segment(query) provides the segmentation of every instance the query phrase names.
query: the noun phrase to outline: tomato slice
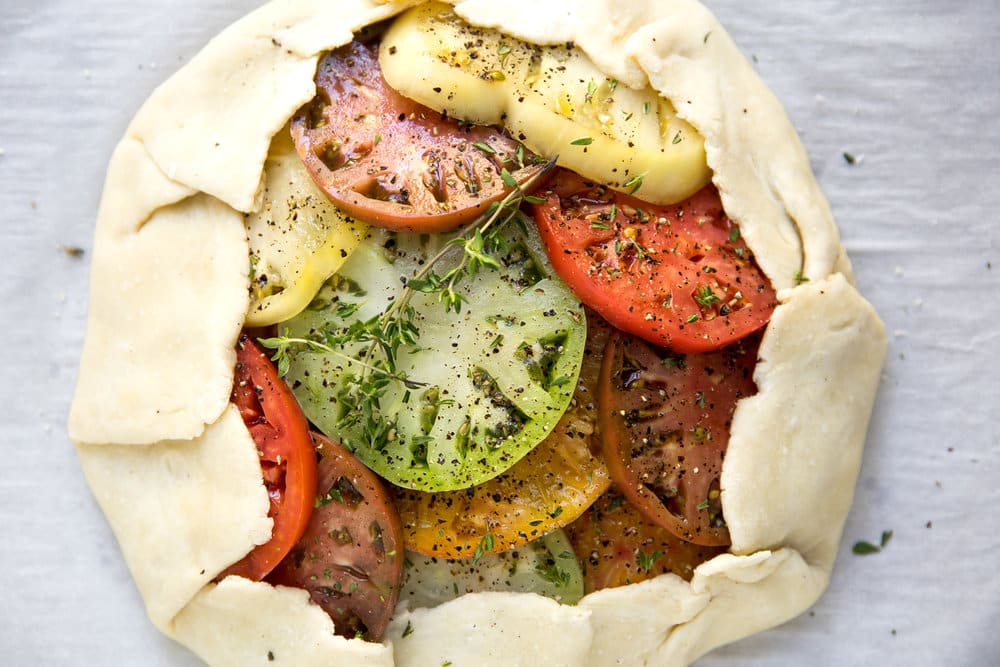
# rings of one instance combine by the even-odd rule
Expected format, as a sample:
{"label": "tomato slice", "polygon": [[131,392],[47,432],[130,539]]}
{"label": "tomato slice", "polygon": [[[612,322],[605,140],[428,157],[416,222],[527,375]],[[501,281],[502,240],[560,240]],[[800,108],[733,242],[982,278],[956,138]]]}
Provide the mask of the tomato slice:
{"label": "tomato slice", "polygon": [[272,575],[271,582],[306,589],[314,602],[322,607],[333,619],[336,633],[348,637],[362,637],[370,641],[379,641],[388,623],[400,592],[403,573],[404,554],[400,522],[382,482],[344,447],[318,434],[312,434],[320,457],[318,494],[313,497],[316,507],[302,538]]}
{"label": "tomato slice", "polygon": [[402,521],[407,549],[426,555],[447,558],[471,558],[478,554],[500,553],[523,545],[563,526],[575,519],[609,487],[610,478],[601,457],[596,414],[597,387],[601,368],[601,354],[611,331],[610,326],[594,313],[587,312],[587,336],[580,375],[570,406],[550,434],[520,461],[500,476],[466,490],[434,493],[397,488],[394,493]]}
{"label": "tomato slice", "polygon": [[599,418],[603,451],[613,482],[647,517],[684,540],[708,546],[725,546],[731,542],[722,512],[720,480],[732,417],[738,400],[757,392],[752,378],[760,337],[754,336],[719,351],[679,356],[657,349],[635,337],[617,333],[610,337],[604,354],[599,395]]}
{"label": "tomato slice", "polygon": [[700,564],[727,550],[723,547],[704,546],[682,540],[671,532],[648,520],[613,487],[578,519],[566,527],[566,532],[583,567],[584,593],[636,583],[666,573],[673,573],[688,581],[692,578],[694,569]]}
{"label": "tomato slice", "polygon": [[716,189],[709,185],[684,202],[669,206],[654,206],[585,179],[564,169],[555,175],[545,191],[546,201],[533,208],[552,266],[580,298],[618,328],[656,344],[686,353],[718,349],[746,336],[766,325],[776,304],[776,294],[739,235],[739,228],[725,215]]}
{"label": "tomato slice", "polygon": [[274,521],[271,539],[267,543],[257,546],[242,559],[225,570],[218,578],[235,574],[258,582],[275,568],[300,538],[312,514],[317,475],[316,459],[306,419],[288,386],[280,379],[272,362],[245,333],[239,338],[233,389],[231,399],[238,409],[258,449],[264,481],[270,502],[269,515]]}
{"label": "tomato slice", "polygon": [[497,128],[467,125],[400,96],[385,83],[379,66],[377,44],[355,41],[324,56],[316,72],[317,97],[297,114],[292,121],[292,133],[299,155],[315,181],[339,207],[371,224],[402,231],[435,232],[448,231],[483,214],[490,203],[504,197],[510,190],[501,173],[505,168],[516,182],[523,183],[540,169],[537,159]]}

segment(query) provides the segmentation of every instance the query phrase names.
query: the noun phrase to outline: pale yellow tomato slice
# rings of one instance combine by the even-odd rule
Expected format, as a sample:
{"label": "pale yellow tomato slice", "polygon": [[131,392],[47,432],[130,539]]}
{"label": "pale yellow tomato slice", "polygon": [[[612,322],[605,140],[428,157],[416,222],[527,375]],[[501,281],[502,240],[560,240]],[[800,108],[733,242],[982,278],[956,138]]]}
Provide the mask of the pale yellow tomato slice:
{"label": "pale yellow tomato slice", "polygon": [[266,162],[261,205],[258,211],[247,214],[246,221],[251,260],[251,303],[246,322],[248,327],[262,327],[290,319],[308,306],[325,280],[336,272],[357,246],[367,229],[366,225],[342,213],[315,184],[303,165],[292,142],[289,129],[285,128],[274,137]]}

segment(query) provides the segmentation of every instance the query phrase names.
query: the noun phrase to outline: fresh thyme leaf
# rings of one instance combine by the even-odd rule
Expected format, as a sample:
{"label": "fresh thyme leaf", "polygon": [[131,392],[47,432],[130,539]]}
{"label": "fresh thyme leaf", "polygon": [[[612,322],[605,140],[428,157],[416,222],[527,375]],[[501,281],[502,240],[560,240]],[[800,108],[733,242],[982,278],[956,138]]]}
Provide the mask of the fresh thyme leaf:
{"label": "fresh thyme leaf", "polygon": [[593,143],[593,137],[582,137],[574,140],[570,142],[572,146],[573,145],[585,146],[589,145]]}
{"label": "fresh thyme leaf", "polygon": [[883,549],[891,539],[893,535],[893,530],[886,530],[882,532],[880,540],[880,545]]}
{"label": "fresh thyme leaf", "polygon": [[644,175],[633,175],[624,182],[623,185],[629,195],[633,194],[640,189],[643,183]]}
{"label": "fresh thyme leaf", "polygon": [[699,315],[695,313],[688,316],[685,321],[687,323],[691,323],[695,322],[699,319]]}
{"label": "fresh thyme leaf", "polygon": [[650,572],[656,561],[663,555],[661,551],[657,550],[650,554],[646,554],[643,550],[638,550],[637,555],[640,567],[646,572]]}
{"label": "fresh thyme leaf", "polygon": [[677,144],[681,142],[682,140],[681,132],[679,131],[678,130],[672,140],[672,144],[676,145]]}
{"label": "fresh thyme leaf", "polygon": [[495,150],[487,144],[483,142],[475,142],[471,145],[483,152],[487,154],[492,155],[496,154]]}
{"label": "fresh thyme leaf", "polygon": [[561,568],[555,560],[550,557],[539,561],[535,567],[536,572],[542,580],[553,584],[558,587],[564,587],[568,585],[570,581],[570,574]]}
{"label": "fresh thyme leaf", "polygon": [[881,547],[865,541],[857,541],[852,548],[852,552],[857,555],[867,555],[881,552]]}
{"label": "fresh thyme leaf", "polygon": [[709,506],[709,503],[707,499],[706,499],[702,501],[696,506],[696,509],[700,511],[707,510]]}
{"label": "fresh thyme leaf", "polygon": [[412,622],[408,621],[406,626],[401,636],[405,638],[406,637],[413,633],[413,629]]}
{"label": "fresh thyme leaf", "polygon": [[803,275],[802,270],[798,268],[793,275],[794,281],[795,279],[796,284],[802,284],[809,281],[809,278]]}
{"label": "fresh thyme leaf", "polygon": [[517,182],[507,169],[503,168],[501,171],[501,177],[503,182],[507,187],[512,188],[517,188]]}
{"label": "fresh thyme leaf", "polygon": [[606,230],[612,229],[607,223],[595,221],[591,223],[591,228],[595,229]]}
{"label": "fresh thyme leaf", "polygon": [[696,302],[701,306],[706,308],[710,307],[713,303],[721,302],[721,298],[716,295],[708,285],[704,285],[697,290],[694,297]]}
{"label": "fresh thyme leaf", "polygon": [[472,562],[473,564],[477,564],[479,560],[483,557],[483,555],[492,551],[494,547],[494,535],[488,531],[481,539],[476,548]]}

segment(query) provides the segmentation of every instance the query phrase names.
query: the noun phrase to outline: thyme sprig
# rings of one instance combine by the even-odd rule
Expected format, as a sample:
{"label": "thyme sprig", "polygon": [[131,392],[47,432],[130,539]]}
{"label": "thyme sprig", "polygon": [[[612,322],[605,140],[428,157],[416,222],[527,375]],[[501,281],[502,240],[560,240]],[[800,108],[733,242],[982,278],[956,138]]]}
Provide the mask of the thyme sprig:
{"label": "thyme sprig", "polygon": [[[277,337],[258,339],[261,345],[271,350],[281,376],[288,374],[293,352],[303,350],[331,354],[358,366],[361,372],[346,374],[336,396],[342,415],[336,426],[339,430],[360,427],[366,444],[380,450],[397,437],[395,420],[385,420],[381,414],[381,400],[392,382],[400,383],[408,390],[428,386],[398,370],[396,362],[400,349],[416,345],[420,335],[416,322],[416,312],[410,302],[415,293],[436,293],[447,311],[459,313],[466,298],[457,289],[462,282],[472,279],[483,269],[495,270],[502,267],[496,253],[506,251],[506,244],[501,232],[508,223],[522,215],[520,208],[523,203],[541,204],[544,199],[527,195],[527,191],[555,166],[556,158],[547,162],[521,186],[505,168],[501,172],[501,179],[511,190],[501,201],[491,203],[484,213],[451,239],[408,280],[400,293],[380,314],[365,320],[356,320],[343,329],[322,331],[309,338],[290,337],[286,328]],[[441,274],[434,269],[456,247],[462,250],[456,263]],[[355,313],[358,305],[343,303],[337,309],[337,316],[345,319]],[[337,349],[352,343],[366,345],[355,356]],[[345,440],[343,444],[349,447],[355,445]]]}

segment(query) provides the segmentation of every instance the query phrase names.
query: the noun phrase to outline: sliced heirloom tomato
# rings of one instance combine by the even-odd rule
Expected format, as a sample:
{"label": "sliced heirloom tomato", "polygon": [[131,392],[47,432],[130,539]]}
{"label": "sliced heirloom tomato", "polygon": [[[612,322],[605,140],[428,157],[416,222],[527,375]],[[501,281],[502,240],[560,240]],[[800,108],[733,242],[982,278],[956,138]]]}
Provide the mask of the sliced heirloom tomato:
{"label": "sliced heirloom tomato", "polygon": [[316,182],[339,207],[371,224],[402,231],[439,232],[453,229],[485,212],[489,203],[504,197],[512,188],[503,181],[512,180],[522,184],[540,170],[539,162],[515,141],[495,128],[465,124],[402,97],[384,82],[378,60],[377,44],[355,41],[324,56],[316,72],[317,97],[297,114],[292,121],[292,133],[299,155]]}
{"label": "sliced heirloom tomato", "polygon": [[274,583],[306,589],[314,602],[323,608],[333,619],[336,633],[348,637],[360,636],[370,641],[379,641],[393,612],[401,588],[404,556],[400,523],[382,482],[345,448],[318,434],[313,434],[320,455],[318,495],[314,496],[316,508],[304,534],[287,559],[276,569],[271,578]]}
{"label": "sliced heirloom tomato", "polygon": [[[379,351],[368,358],[371,342],[350,340],[348,334],[381,317],[427,261],[445,249],[442,266],[455,265],[462,250],[443,235],[417,235],[372,230],[340,270],[319,292],[313,305],[285,324],[291,338],[332,342],[332,351],[303,346],[290,349],[287,379],[306,414],[317,429],[349,448],[369,467],[395,486],[426,491],[453,491],[479,485],[511,468],[551,433],[572,400],[587,337],[583,307],[567,287],[554,276],[531,220],[506,224],[496,236],[498,268],[479,271],[460,282],[454,290],[463,297],[460,313],[446,307],[437,293],[414,292],[406,307],[412,307],[413,342],[401,343],[392,351],[396,368],[410,384],[377,376],[360,359],[379,360]],[[370,382],[381,382],[382,393],[371,399]]]}
{"label": "sliced heirloom tomato", "polygon": [[583,567],[584,593],[636,583],[663,574],[672,573],[690,581],[697,566],[719,554],[727,552],[725,548],[699,545],[682,540],[671,532],[647,519],[613,488],[577,520],[566,527],[566,532]]}
{"label": "sliced heirloom tomato", "polygon": [[235,574],[258,582],[276,567],[302,535],[311,516],[317,479],[316,458],[306,418],[287,385],[280,379],[272,362],[246,334],[240,336],[231,399],[238,409],[257,447],[270,504],[269,515],[274,521],[271,540],[253,549],[242,559],[225,570],[218,578]]}
{"label": "sliced heirloom tomato", "polygon": [[583,302],[597,311],[616,327],[660,346],[687,353],[717,349],[744,337],[766,325],[776,304],[775,293],[740,236],[738,227],[725,215],[716,189],[709,185],[684,202],[670,206],[653,206],[561,169],[541,194],[547,199],[533,208],[552,266]]}
{"label": "sliced heirloom tomato", "polygon": [[752,378],[760,337],[754,336],[715,352],[676,356],[626,334],[616,333],[610,338],[604,355],[599,396],[599,419],[603,452],[614,484],[644,515],[684,540],[707,546],[725,546],[731,542],[722,512],[720,478],[733,414],[738,400],[757,392]]}
{"label": "sliced heirloom tomato", "polygon": [[564,604],[576,604],[584,594],[584,584],[580,566],[564,531],[557,530],[515,549],[471,559],[449,559],[408,553],[401,599],[409,602],[411,608],[436,606],[465,594],[490,591],[532,593],[552,598]]}
{"label": "sliced heirloom tomato", "polygon": [[601,355],[611,331],[609,325],[590,311],[587,315],[587,336],[579,379],[570,405],[548,437],[509,470],[484,483],[465,490],[433,493],[396,488],[394,494],[402,522],[407,548],[424,555],[452,559],[504,552],[524,545],[573,521],[609,487],[610,477],[601,457],[596,412],[597,388],[601,367]]}

